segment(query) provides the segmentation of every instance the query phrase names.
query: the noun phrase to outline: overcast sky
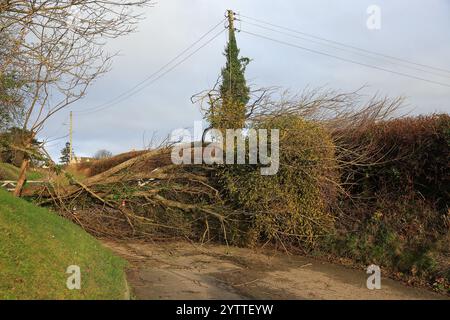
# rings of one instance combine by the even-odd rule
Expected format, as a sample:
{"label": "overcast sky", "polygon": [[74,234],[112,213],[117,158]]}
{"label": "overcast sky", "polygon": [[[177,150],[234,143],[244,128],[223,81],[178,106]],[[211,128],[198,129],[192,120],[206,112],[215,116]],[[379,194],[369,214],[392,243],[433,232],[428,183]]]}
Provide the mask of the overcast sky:
{"label": "overcast sky", "polygon": [[[227,8],[243,15],[361,48],[444,69],[450,70],[450,0],[444,0],[339,0],[284,0],[280,1],[256,0],[161,0],[152,7],[145,10],[145,19],[140,23],[138,32],[127,37],[108,42],[108,50],[112,52],[120,50],[121,54],[114,61],[112,71],[101,78],[89,89],[87,97],[52,118],[40,138],[54,139],[65,135],[68,131],[69,110],[74,111],[74,149],[77,156],[91,156],[99,149],[107,149],[116,154],[133,149],[141,149],[155,131],[160,138],[179,127],[193,127],[194,121],[203,119],[198,106],[190,103],[191,95],[212,86],[226,60],[222,54],[227,38],[225,32],[172,71],[130,98],[98,112],[85,114],[77,112],[95,107],[114,98],[146,78],[186,48],[222,19]],[[407,110],[415,114],[424,114],[436,112],[450,112],[450,87],[442,86],[356,65],[252,36],[242,32],[237,34],[241,55],[252,58],[246,74],[248,82],[256,87],[277,86],[296,92],[308,86],[312,88],[323,86],[344,91],[353,90],[368,84],[364,92],[369,95],[376,92],[392,96],[405,95],[408,99]],[[373,59],[279,34],[237,21],[236,28],[245,30],[301,46],[422,78],[450,84],[450,73],[438,75],[404,68],[378,59]],[[377,4],[381,10],[381,30],[367,28],[367,7]],[[59,157],[59,153],[67,139],[61,139],[48,143],[48,149],[55,159]]]}

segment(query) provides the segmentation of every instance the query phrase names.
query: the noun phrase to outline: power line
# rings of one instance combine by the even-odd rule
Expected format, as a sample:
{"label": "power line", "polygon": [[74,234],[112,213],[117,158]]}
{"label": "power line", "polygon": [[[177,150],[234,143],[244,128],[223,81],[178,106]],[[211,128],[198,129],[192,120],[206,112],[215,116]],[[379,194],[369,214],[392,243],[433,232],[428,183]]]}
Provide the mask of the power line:
{"label": "power line", "polygon": [[58,149],[64,142],[64,144],[67,143],[61,140],[63,139],[58,139],[60,140],[54,140],[58,142],[56,142],[51,144],[47,144],[50,142],[55,142],[53,141],[46,141],[44,142],[45,146],[45,148],[52,148],[56,146],[58,146]]}
{"label": "power line", "polygon": [[[349,49],[345,47],[341,47],[330,44],[326,42],[325,43],[321,40],[322,42],[314,40],[304,37],[292,34],[258,24],[247,21],[241,19],[240,21],[252,26],[255,26],[267,30],[279,33],[280,34],[307,41],[318,44],[323,46],[327,46],[335,49],[348,52],[372,59],[379,59],[375,56],[371,55],[356,51],[353,49],[349,50]],[[445,78],[450,80],[450,75],[445,75],[441,73],[437,73],[436,71],[426,70],[419,68],[406,64],[399,64],[396,62],[390,60],[386,57],[380,56],[384,59],[383,61],[387,62],[396,66],[399,66],[426,73]]]}
{"label": "power line", "polygon": [[66,134],[66,135],[55,138],[54,138],[47,140],[43,141],[46,143],[48,143],[64,139],[70,136],[68,135],[70,134]]}
{"label": "power line", "polygon": [[167,74],[183,63],[203,48],[214,40],[224,32],[226,30],[222,30],[214,36],[201,46],[170,68],[151,81],[147,83],[142,87],[130,93],[118,100],[110,104],[92,111],[82,113],[81,116],[97,112],[102,111],[115,105],[125,100],[149,86],[154,83]]}
{"label": "power line", "polygon": [[276,39],[271,38],[266,36],[257,34],[243,30],[240,30],[241,32],[260,38],[268,40],[296,48],[307,51],[317,54],[329,57],[343,61],[359,65],[378,70],[383,71],[402,76],[431,83],[436,84],[447,87],[450,87],[450,84],[448,84],[432,80],[427,79],[397,71],[391,70],[385,68],[372,65],[341,57],[331,54],[297,45],[287,42]]}
{"label": "power line", "polygon": [[340,42],[328,39],[311,34],[293,29],[282,26],[275,24],[262,20],[250,17],[245,15],[241,15],[242,17],[261,23],[265,24],[288,31],[304,35],[309,37],[328,42],[356,50],[384,57],[385,58],[391,59],[414,65],[431,69],[438,71],[444,72],[450,74],[450,70],[442,68],[419,63],[412,61],[381,53],[365,49],[350,45]]}
{"label": "power line", "polygon": [[68,124],[65,123],[68,118],[67,115],[65,119],[63,122],[62,122],[52,134],[48,134],[46,135],[48,139],[50,139],[58,135],[62,128]]}
{"label": "power line", "polygon": [[[125,91],[119,95],[112,99],[95,107],[88,109],[82,110],[75,113],[80,115],[89,114],[106,109],[105,107],[109,107],[118,103],[126,99],[135,93],[139,92],[144,88],[150,84],[148,84],[141,88],[137,90],[135,90],[150,80],[181,57],[204,39],[222,24],[224,23],[225,19],[223,19],[215,25],[198,39],[160,68],[149,76],[144,79],[131,88]],[[199,48],[192,53],[186,58],[182,60],[184,63],[187,59],[220,35],[224,30],[222,31],[209,40]],[[174,70],[173,66],[172,68],[168,70]],[[154,80],[161,78],[160,76]],[[176,66],[180,64],[179,62]],[[163,73],[167,74],[168,72]],[[153,83],[154,81],[150,82]]]}

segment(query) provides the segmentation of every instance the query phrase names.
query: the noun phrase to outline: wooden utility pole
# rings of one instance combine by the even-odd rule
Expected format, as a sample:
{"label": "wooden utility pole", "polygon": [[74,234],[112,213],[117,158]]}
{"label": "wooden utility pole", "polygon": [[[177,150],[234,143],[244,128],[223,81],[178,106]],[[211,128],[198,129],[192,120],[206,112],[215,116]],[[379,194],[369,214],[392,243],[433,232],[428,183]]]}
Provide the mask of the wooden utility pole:
{"label": "wooden utility pole", "polygon": [[73,122],[73,118],[72,111],[70,111],[70,121],[69,138],[70,149],[69,158],[69,163],[72,163],[73,157]]}
{"label": "wooden utility pole", "polygon": [[231,10],[227,10],[228,24],[229,33],[230,37],[233,35],[231,34],[234,30],[234,12]]}
{"label": "wooden utility pole", "polygon": [[[229,36],[228,38],[230,44],[231,40],[234,36],[234,12],[231,10],[227,10],[228,24]],[[231,83],[232,79],[232,62],[230,58],[229,61],[229,65],[230,83],[230,96],[232,92],[232,87]]]}

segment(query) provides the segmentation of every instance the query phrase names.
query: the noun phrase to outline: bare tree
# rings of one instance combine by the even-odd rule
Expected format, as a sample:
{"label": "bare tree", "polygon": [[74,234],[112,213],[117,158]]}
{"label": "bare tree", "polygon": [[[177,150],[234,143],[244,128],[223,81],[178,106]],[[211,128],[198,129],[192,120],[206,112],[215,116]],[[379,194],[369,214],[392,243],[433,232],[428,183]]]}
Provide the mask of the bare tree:
{"label": "bare tree", "polygon": [[[24,101],[21,89],[24,85],[20,74],[12,66],[0,74],[0,133],[8,130],[12,127],[16,127],[20,126],[23,119],[23,103]],[[8,32],[2,32],[0,35],[0,66],[3,66],[9,55],[10,50],[13,45],[13,35]]]}
{"label": "bare tree", "polygon": [[[104,51],[105,40],[125,35],[135,30],[140,15],[133,12],[135,8],[151,4],[150,0],[40,0],[12,0],[0,2],[0,34],[13,31],[14,37],[7,56],[0,67],[0,77],[12,66],[19,71],[26,85],[25,98],[26,96],[23,130],[32,133],[26,136],[18,147],[26,152],[30,148],[32,140],[43,128],[47,120],[56,113],[84,97],[89,85],[108,70],[113,56]],[[14,195],[19,196],[25,182],[26,171],[29,165],[29,156],[22,163],[16,189]]]}
{"label": "bare tree", "polygon": [[103,159],[111,158],[113,155],[111,151],[104,149],[100,149],[102,150],[99,150],[95,153],[94,158],[98,160]]}

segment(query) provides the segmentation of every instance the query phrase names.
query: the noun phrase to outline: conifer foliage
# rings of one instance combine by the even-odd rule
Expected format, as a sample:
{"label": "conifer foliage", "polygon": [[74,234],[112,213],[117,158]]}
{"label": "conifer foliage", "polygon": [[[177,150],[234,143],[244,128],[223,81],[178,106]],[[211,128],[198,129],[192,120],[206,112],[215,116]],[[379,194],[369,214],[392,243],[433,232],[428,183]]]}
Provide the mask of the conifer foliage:
{"label": "conifer foliage", "polygon": [[[235,129],[244,127],[245,121],[246,106],[250,98],[250,91],[245,78],[245,71],[250,59],[245,57],[239,57],[240,50],[237,45],[234,26],[230,18],[229,35],[229,39],[224,54],[227,60],[225,65],[222,69],[222,82],[220,86],[220,97],[221,103],[216,113],[211,122],[213,127],[223,129]],[[234,15],[230,12],[229,14]]]}
{"label": "conifer foliage", "polygon": [[68,142],[66,142],[65,147],[61,150],[61,154],[60,161],[62,164],[66,164],[66,165],[70,163],[70,143]]}

